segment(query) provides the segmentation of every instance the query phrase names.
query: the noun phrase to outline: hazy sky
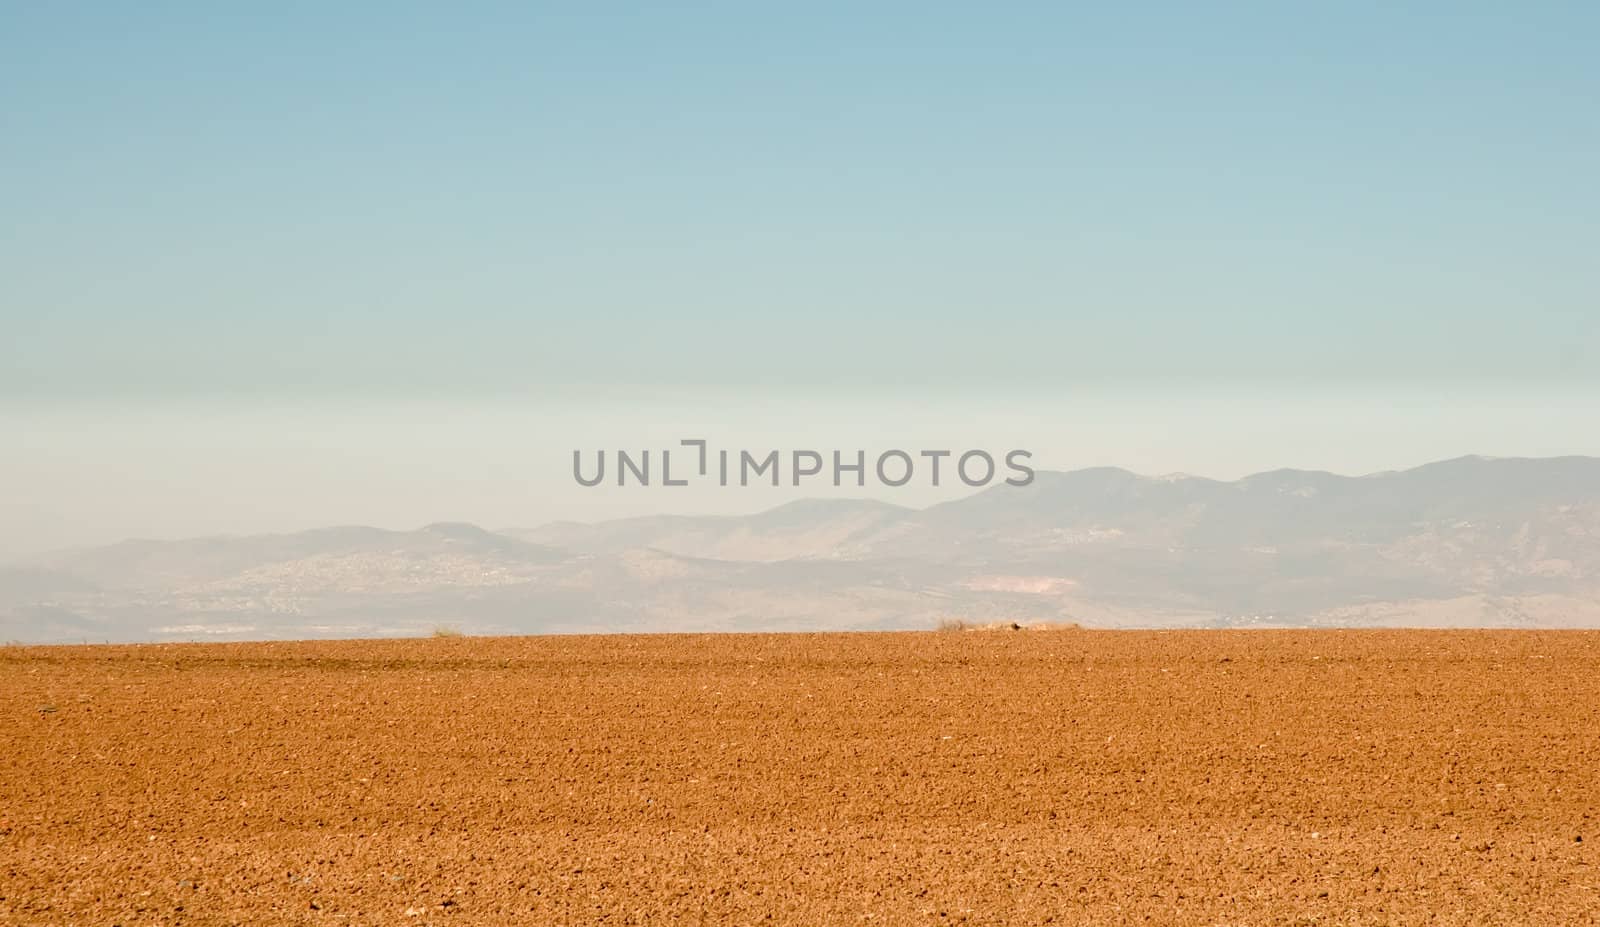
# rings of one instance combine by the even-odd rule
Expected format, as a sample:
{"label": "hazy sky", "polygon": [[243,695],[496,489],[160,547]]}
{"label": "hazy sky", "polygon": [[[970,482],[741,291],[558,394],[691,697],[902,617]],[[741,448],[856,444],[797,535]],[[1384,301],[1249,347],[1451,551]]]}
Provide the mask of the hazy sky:
{"label": "hazy sky", "polygon": [[1599,453],[1600,337],[1600,7],[1590,4],[911,4],[703,5],[281,4],[150,4],[5,4],[0,15],[0,552],[148,534],[262,530],[357,520],[399,526],[453,516],[495,525],[676,507],[738,511],[766,500],[579,492],[567,475],[573,446],[644,446],[683,423],[736,445],[1016,444],[1052,449],[1047,466],[1099,463],[1227,475],[1287,464],[1367,471],[1458,453]]}

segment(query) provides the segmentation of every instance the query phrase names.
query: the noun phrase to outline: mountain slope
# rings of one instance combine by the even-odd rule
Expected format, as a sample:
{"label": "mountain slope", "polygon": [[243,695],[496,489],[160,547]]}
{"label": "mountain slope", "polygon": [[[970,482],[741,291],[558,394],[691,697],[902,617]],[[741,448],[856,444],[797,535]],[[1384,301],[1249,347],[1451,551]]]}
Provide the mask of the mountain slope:
{"label": "mountain slope", "polygon": [[352,526],[273,536],[132,542],[45,557],[0,572],[0,638],[120,640],[195,636],[290,637],[420,633],[441,623],[489,633],[929,627],[946,614],[982,620],[1058,620],[1113,626],[1374,624],[1556,626],[1600,625],[1600,459],[1493,459],[1473,457],[1355,478],[1315,471],[1277,470],[1227,482],[1191,477],[1147,477],[1112,468],[1040,474],[1030,487],[1001,486],[920,511],[860,500],[809,500],[742,517],[649,517],[589,525],[555,524],[510,536],[463,524],[436,524],[405,533]]}

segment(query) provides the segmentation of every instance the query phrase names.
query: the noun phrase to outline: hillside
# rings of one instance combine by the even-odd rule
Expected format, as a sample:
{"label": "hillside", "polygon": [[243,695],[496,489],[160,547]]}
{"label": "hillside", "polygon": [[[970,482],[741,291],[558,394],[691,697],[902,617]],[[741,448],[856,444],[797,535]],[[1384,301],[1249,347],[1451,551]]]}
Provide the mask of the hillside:
{"label": "hillside", "polygon": [[941,617],[1067,621],[1112,627],[1377,625],[1600,627],[1600,459],[1497,459],[1467,457],[1403,471],[1355,477],[1283,469],[1228,482],[1186,476],[1148,477],[1112,468],[1042,473],[1028,487],[998,487],[919,511],[868,500],[810,500],[743,517],[655,517],[497,533],[467,524],[437,524],[406,533],[351,526],[272,536],[138,541],[35,558],[0,570],[0,637],[22,640],[128,640],[194,637],[311,637],[416,634],[438,625],[495,633],[928,628]]}

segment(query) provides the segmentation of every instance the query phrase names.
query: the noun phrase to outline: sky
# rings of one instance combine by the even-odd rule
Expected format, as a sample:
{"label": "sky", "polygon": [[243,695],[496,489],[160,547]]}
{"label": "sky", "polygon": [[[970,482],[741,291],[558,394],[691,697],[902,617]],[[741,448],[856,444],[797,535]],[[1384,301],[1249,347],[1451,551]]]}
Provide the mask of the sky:
{"label": "sky", "polygon": [[[810,4],[780,11],[749,4],[347,4],[0,4],[0,554],[142,536],[281,530],[352,521],[402,527],[451,517],[497,526],[670,510],[743,511],[773,503],[771,494],[583,491],[569,476],[573,448],[654,446],[690,427],[735,447],[1028,446],[1048,469],[1101,463],[1227,477],[1287,465],[1366,473],[1461,454],[1600,453],[1600,183],[1600,7],[1578,3],[1482,4]],[[924,504],[934,495],[912,487],[896,500]]]}

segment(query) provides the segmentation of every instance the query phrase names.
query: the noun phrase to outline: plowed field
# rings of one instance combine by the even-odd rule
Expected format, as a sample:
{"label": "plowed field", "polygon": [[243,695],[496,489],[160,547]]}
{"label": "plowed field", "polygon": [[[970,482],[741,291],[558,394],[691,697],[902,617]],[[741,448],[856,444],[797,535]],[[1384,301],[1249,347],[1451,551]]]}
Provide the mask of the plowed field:
{"label": "plowed field", "polygon": [[1600,634],[1512,632],[1166,632],[1027,631],[905,634],[599,637],[0,649],[0,924],[1196,924],[1600,924]]}

